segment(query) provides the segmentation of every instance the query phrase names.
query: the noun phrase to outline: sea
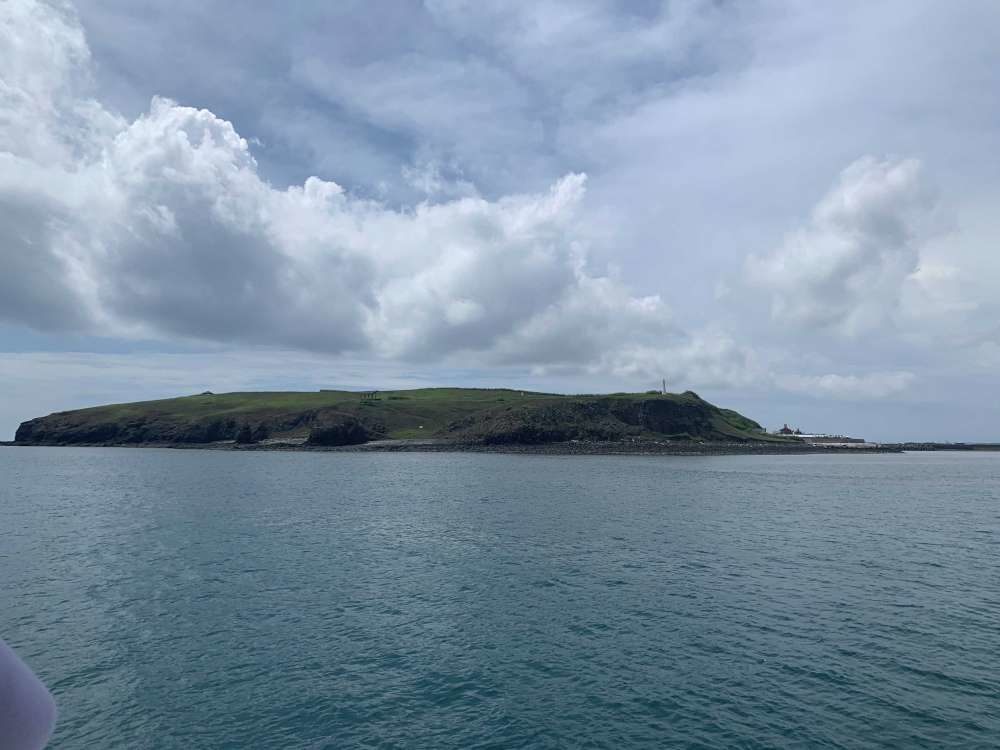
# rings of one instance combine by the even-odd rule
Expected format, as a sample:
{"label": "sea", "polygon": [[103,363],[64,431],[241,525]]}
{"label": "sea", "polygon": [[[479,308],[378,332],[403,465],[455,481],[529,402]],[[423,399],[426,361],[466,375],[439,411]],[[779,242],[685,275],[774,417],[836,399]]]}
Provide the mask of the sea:
{"label": "sea", "polygon": [[59,750],[196,748],[995,748],[1000,746],[1000,453],[937,453],[769,456],[545,456],[486,454],[231,452],[203,450],[0,447],[0,634],[51,688],[61,712],[51,747]]}

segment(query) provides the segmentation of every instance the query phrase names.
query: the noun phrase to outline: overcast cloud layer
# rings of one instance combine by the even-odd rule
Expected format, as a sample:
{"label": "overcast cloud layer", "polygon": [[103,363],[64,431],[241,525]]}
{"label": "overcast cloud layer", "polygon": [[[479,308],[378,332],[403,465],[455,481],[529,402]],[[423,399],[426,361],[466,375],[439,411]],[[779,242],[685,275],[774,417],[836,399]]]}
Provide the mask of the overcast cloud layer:
{"label": "overcast cloud layer", "polygon": [[1000,164],[998,160],[1000,9],[985,3],[876,2],[825,10],[797,2],[485,3],[298,4],[290,11],[234,11],[228,4],[10,0],[0,5],[0,324],[1,377],[18,398],[0,410],[0,438],[21,420],[57,408],[200,388],[417,385],[437,381],[575,390],[647,388],[666,376],[676,388],[692,388],[765,421],[886,438],[991,439],[1000,411],[993,391],[1000,368]]}

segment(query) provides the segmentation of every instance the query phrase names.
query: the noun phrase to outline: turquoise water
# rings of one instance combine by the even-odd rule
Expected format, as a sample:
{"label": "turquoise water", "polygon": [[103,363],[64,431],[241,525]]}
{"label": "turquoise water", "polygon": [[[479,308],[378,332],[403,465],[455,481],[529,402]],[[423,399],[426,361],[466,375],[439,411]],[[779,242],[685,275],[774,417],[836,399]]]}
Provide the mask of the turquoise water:
{"label": "turquoise water", "polygon": [[455,454],[302,454],[110,449],[0,448],[0,633],[50,685],[62,709],[55,748],[458,748],[995,747],[1000,745],[1000,454],[731,457],[546,457]]}

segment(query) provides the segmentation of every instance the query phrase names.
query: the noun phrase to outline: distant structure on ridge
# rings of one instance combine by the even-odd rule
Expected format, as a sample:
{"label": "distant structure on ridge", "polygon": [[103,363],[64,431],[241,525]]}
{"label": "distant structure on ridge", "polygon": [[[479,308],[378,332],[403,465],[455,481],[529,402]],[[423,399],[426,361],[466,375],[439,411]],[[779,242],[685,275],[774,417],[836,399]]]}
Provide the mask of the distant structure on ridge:
{"label": "distant structure on ridge", "polygon": [[862,438],[819,433],[804,433],[798,428],[791,428],[786,422],[782,428],[773,431],[772,434],[798,438],[809,444],[826,445],[865,445],[866,441]]}

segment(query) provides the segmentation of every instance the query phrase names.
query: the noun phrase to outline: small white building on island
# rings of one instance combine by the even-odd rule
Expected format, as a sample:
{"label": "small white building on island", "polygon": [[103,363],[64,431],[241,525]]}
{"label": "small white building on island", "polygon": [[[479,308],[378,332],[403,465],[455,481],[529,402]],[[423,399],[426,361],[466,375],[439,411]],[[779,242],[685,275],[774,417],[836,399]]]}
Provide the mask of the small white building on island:
{"label": "small white building on island", "polygon": [[820,433],[805,433],[797,428],[790,428],[786,422],[781,429],[774,430],[772,434],[793,437],[800,439],[807,443],[821,445],[863,445],[867,442],[862,438],[853,437],[842,435],[836,435]]}

